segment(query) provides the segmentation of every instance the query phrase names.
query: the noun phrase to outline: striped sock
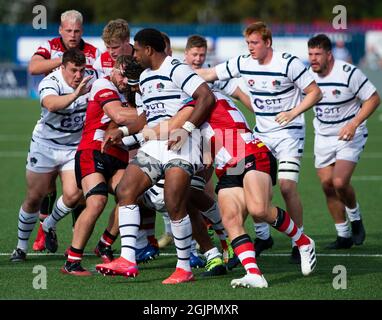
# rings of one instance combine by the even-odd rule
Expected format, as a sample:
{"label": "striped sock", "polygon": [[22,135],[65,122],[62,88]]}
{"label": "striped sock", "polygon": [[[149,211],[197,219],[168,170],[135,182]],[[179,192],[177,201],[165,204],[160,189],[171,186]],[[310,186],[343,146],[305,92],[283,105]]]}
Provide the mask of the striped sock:
{"label": "striped sock", "polygon": [[141,219],[140,214],[139,205],[128,205],[124,206],[119,206],[119,227],[121,239],[121,256],[134,264],[136,261],[135,255],[136,251],[136,241]]}
{"label": "striped sock", "polygon": [[99,243],[101,243],[105,246],[111,246],[114,242],[116,239],[118,235],[115,236],[110,233],[106,228],[105,230],[99,241]]}
{"label": "striped sock", "polygon": [[28,246],[28,242],[31,232],[32,232],[37,220],[39,216],[39,212],[32,213],[28,213],[24,211],[22,207],[21,207],[19,212],[18,227],[18,241],[17,248],[20,248],[22,251],[27,252]]}
{"label": "striped sock", "polygon": [[82,249],[77,249],[71,246],[68,251],[68,254],[67,261],[71,263],[80,262],[81,262],[83,255],[84,250]]}
{"label": "striped sock", "polygon": [[227,235],[221,219],[220,211],[216,201],[215,201],[212,207],[206,211],[205,212],[201,212],[203,216],[207,218],[212,224],[212,227],[218,236],[223,250],[227,250],[227,242],[226,244]]}
{"label": "striped sock", "polygon": [[173,233],[174,239],[174,243],[176,248],[177,254],[177,268],[181,268],[187,271],[191,272],[190,261],[190,255],[192,235],[192,228],[189,216],[187,214],[183,219],[176,221],[171,220],[171,228]]}
{"label": "striped sock", "polygon": [[294,241],[298,247],[310,244],[310,240],[309,239],[295,224],[286,211],[278,207],[277,208],[277,217],[274,223],[270,224],[279,231],[284,233]]}
{"label": "striped sock", "polygon": [[239,236],[232,240],[231,244],[234,251],[236,255],[245,269],[248,274],[256,274],[260,275],[262,274],[257,265],[256,260],[255,249],[253,243],[250,238],[248,234],[244,234]]}
{"label": "striped sock", "polygon": [[73,208],[70,208],[65,205],[63,201],[63,196],[61,196],[57,201],[53,209],[52,214],[47,217],[44,221],[43,226],[44,231],[48,232],[51,228],[55,230],[56,228],[56,224],[73,210]]}
{"label": "striped sock", "polygon": [[267,240],[270,236],[270,231],[269,224],[264,222],[260,222],[262,223],[254,223],[256,237],[262,240]]}

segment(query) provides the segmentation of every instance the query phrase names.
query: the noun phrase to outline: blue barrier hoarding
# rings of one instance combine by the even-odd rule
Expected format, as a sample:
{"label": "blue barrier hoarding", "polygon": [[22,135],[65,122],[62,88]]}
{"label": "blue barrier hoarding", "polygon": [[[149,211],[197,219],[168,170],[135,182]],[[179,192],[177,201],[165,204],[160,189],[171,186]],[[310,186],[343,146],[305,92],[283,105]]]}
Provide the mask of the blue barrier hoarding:
{"label": "blue barrier hoarding", "polygon": [[0,97],[3,98],[26,97],[29,95],[28,88],[28,74],[26,68],[14,66],[0,66]]}

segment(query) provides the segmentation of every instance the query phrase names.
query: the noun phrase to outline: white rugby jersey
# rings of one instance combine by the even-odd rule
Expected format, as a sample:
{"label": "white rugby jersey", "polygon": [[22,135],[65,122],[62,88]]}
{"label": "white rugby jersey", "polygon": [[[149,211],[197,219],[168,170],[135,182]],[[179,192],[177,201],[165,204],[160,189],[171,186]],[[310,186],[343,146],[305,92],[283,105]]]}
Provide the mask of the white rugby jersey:
{"label": "white rugby jersey", "polygon": [[39,89],[41,108],[41,116],[36,125],[33,132],[32,137],[33,140],[44,145],[60,149],[76,149],[80,141],[85,118],[88,99],[89,94],[82,95],[66,108],[58,111],[50,112],[44,107],[42,105],[42,101],[46,96],[51,95],[61,96],[73,93],[75,90],[66,83],[62,75],[61,69],[60,69],[51,73],[42,80],[39,85]]}
{"label": "white rugby jersey", "polygon": [[268,133],[284,135],[285,130],[300,130],[303,132],[305,123],[303,114],[300,115],[287,125],[283,127],[278,124],[275,120],[275,116],[282,111],[289,111],[301,102],[302,98],[302,92],[313,80],[303,63],[296,57],[286,53],[277,52],[273,51],[273,56],[271,62],[265,65],[261,65],[249,55],[243,55],[229,60],[216,66],[215,68],[217,75],[220,80],[242,77],[248,89],[250,95],[252,108],[256,116],[256,123],[255,132],[264,133]]}
{"label": "white rugby jersey", "polygon": [[[313,121],[315,132],[322,135],[338,135],[341,128],[356,115],[361,107],[362,102],[368,99],[376,90],[375,86],[371,83],[361,70],[350,64],[344,61],[336,59],[332,70],[327,76],[321,77],[311,69],[309,71],[319,86],[323,94],[323,98],[314,106],[315,117]],[[366,129],[366,119],[357,129],[357,131]]]}
{"label": "white rugby jersey", "polygon": [[192,96],[196,90],[204,81],[186,64],[180,62],[173,57],[167,56],[158,70],[145,69],[140,76],[140,90],[142,94],[142,101],[145,108],[148,126],[153,127],[160,122],[170,118],[177,113],[180,108],[184,105],[184,101]]}

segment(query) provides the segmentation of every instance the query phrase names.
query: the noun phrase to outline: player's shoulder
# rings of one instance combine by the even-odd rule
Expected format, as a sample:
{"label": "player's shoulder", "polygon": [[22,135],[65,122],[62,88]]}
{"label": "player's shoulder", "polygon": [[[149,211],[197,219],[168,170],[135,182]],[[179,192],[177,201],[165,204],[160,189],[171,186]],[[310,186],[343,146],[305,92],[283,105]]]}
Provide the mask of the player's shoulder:
{"label": "player's shoulder", "polygon": [[61,70],[62,69],[58,69],[45,76],[42,80],[42,82],[45,83],[53,83],[59,85],[61,85],[63,81]]}
{"label": "player's shoulder", "polygon": [[95,57],[97,53],[98,49],[98,48],[91,44],[82,40],[80,41],[83,41],[82,47],[82,51],[86,54],[91,54]]}
{"label": "player's shoulder", "polygon": [[94,81],[93,85],[92,83],[92,87],[91,91],[93,92],[97,92],[103,89],[109,89],[115,91],[116,89],[114,85],[109,79],[108,77],[104,77]]}
{"label": "player's shoulder", "polygon": [[335,65],[334,63],[335,71],[342,74],[349,75],[357,69],[357,67],[345,61],[339,59],[335,59]]}

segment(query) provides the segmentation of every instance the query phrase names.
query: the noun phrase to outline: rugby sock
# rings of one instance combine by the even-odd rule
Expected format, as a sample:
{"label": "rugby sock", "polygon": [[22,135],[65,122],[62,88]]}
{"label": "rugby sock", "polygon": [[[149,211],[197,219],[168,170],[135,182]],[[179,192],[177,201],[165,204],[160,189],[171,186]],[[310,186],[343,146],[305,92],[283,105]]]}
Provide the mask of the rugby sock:
{"label": "rugby sock", "polygon": [[221,257],[221,255],[219,251],[216,247],[213,247],[213,248],[204,253],[204,255],[207,261],[209,261],[217,257]]}
{"label": "rugby sock", "polygon": [[301,231],[295,224],[286,211],[278,207],[276,207],[277,211],[277,217],[274,223],[270,224],[279,231],[284,233],[294,241],[298,247],[310,244],[310,241],[308,237],[303,233]]}
{"label": "rugby sock", "polygon": [[145,248],[148,244],[148,240],[146,235],[146,231],[142,229],[139,229],[138,232],[136,240],[136,249],[140,249]]}
{"label": "rugby sock", "polygon": [[47,216],[51,214],[54,206],[55,200],[56,202],[57,192],[55,191],[52,192],[47,194],[44,198],[40,207],[40,221],[44,221],[44,220]]}
{"label": "rugby sock", "polygon": [[350,238],[352,235],[349,223],[347,222],[349,221],[346,221],[342,223],[335,224],[335,226],[338,236],[345,238]]}
{"label": "rugby sock", "polygon": [[[291,241],[292,248],[298,245],[296,243],[292,238]],[[303,226],[298,229],[303,233],[304,228],[303,227]]]}
{"label": "rugby sock", "polygon": [[255,233],[256,233],[256,237],[262,240],[267,240],[270,236],[270,231],[269,224],[262,222],[260,223],[254,223]]}
{"label": "rugby sock", "polygon": [[212,224],[212,227],[218,236],[223,250],[227,250],[228,247],[226,242],[227,236],[226,232],[222,223],[221,217],[218,205],[217,205],[216,201],[215,201],[212,207],[206,211],[205,212],[201,211],[202,215],[208,219]]}
{"label": "rugby sock", "polygon": [[195,239],[192,239],[191,243],[191,247],[190,251],[193,255],[198,256],[197,247],[196,249],[197,243]]}
{"label": "rugby sock", "polygon": [[153,216],[147,217],[143,217],[142,220],[141,224],[141,228],[146,231],[146,235],[148,240],[151,245],[158,247],[158,245],[157,241],[155,237],[155,221],[156,217],[154,214]]}
{"label": "rugby sock", "polygon": [[190,260],[190,255],[192,236],[192,228],[189,216],[187,215],[182,219],[177,221],[171,220],[171,228],[173,233],[174,241],[177,253],[177,258],[178,258],[176,267],[184,269],[186,271],[191,272]]}
{"label": "rugby sock", "polygon": [[345,207],[347,215],[351,223],[352,222],[357,220],[361,220],[361,216],[359,208],[359,204],[357,203],[355,208],[351,209],[352,208]]}
{"label": "rugby sock", "polygon": [[53,211],[51,215],[50,215],[44,220],[43,225],[43,229],[46,233],[47,232],[52,228],[52,229],[56,229],[56,223],[62,219],[71,212],[73,208],[70,208],[65,205],[63,201],[63,196],[61,196],[57,201],[53,209]]}
{"label": "rugby sock", "polygon": [[252,274],[256,274],[260,275],[262,274],[257,265],[254,245],[250,238],[248,234],[244,234],[239,236],[232,240],[231,244],[236,255],[245,269],[247,273]]}
{"label": "rugby sock", "polygon": [[28,246],[28,242],[31,232],[32,232],[37,220],[39,216],[39,212],[32,213],[28,213],[24,211],[21,206],[19,213],[18,228],[18,241],[17,248],[20,248],[22,251],[27,252]]}
{"label": "rugby sock", "polygon": [[111,246],[114,242],[116,239],[118,235],[115,236],[110,233],[106,228],[105,230],[101,237],[99,241],[99,244],[105,246]]}
{"label": "rugby sock", "polygon": [[84,250],[82,249],[77,249],[71,246],[68,251],[68,254],[67,261],[71,263],[80,262],[81,262],[83,255]]}
{"label": "rugby sock", "polygon": [[128,205],[124,206],[119,206],[119,226],[121,242],[121,256],[131,262],[136,263],[135,252],[137,236],[140,224],[140,211],[138,205]]}
{"label": "rugby sock", "polygon": [[171,223],[170,219],[167,212],[164,212],[163,214],[163,218],[165,230],[165,234],[166,233],[172,236]]}

